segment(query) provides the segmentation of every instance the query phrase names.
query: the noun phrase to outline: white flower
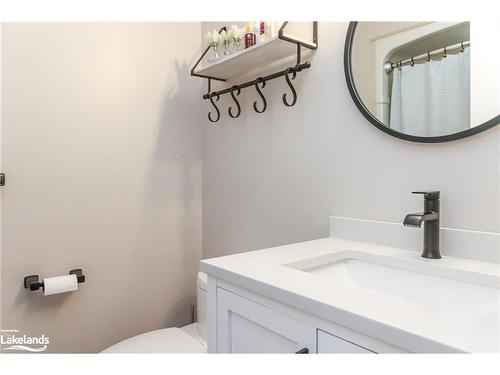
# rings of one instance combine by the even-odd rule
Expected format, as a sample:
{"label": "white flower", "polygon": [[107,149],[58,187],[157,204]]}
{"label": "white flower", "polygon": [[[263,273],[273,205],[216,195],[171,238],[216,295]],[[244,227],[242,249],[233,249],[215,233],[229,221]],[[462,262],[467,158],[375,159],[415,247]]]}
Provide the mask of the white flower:
{"label": "white flower", "polygon": [[212,32],[208,32],[207,34],[207,38],[210,46],[215,48],[221,45],[223,41],[223,37],[222,36],[218,31],[214,29]]}
{"label": "white flower", "polygon": [[222,30],[220,33],[220,38],[221,36],[222,41],[226,41],[228,38],[228,33],[227,35],[226,30]]}
{"label": "white flower", "polygon": [[222,30],[220,34],[222,40],[224,45],[226,48],[229,47],[232,41],[232,39],[231,32],[227,32],[224,30]]}
{"label": "white flower", "polygon": [[227,38],[228,39],[232,41],[233,39],[233,30],[231,27],[227,32],[226,36]]}
{"label": "white flower", "polygon": [[245,32],[244,28],[240,28],[236,25],[232,24],[228,33],[229,34],[231,39],[236,43],[241,42],[243,39]]}

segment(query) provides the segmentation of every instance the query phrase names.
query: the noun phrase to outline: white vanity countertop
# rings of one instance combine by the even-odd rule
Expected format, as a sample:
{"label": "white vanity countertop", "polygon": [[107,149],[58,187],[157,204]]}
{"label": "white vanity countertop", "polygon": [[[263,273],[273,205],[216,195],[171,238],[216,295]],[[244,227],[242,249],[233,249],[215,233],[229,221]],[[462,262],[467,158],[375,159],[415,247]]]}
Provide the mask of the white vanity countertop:
{"label": "white vanity countertop", "polygon": [[451,306],[447,308],[439,308],[396,296],[379,293],[375,290],[339,284],[333,285],[326,279],[314,274],[289,267],[285,265],[314,257],[353,249],[363,252],[386,256],[396,260],[408,260],[437,269],[472,271],[492,280],[497,280],[500,275],[500,266],[496,264],[458,258],[446,257],[436,260],[422,259],[419,252],[361,242],[343,240],[334,238],[316,240],[215,258],[201,261],[201,270],[215,277],[327,320],[331,321],[412,352],[500,352],[500,289],[498,289],[498,303],[493,305],[490,310],[466,314]]}

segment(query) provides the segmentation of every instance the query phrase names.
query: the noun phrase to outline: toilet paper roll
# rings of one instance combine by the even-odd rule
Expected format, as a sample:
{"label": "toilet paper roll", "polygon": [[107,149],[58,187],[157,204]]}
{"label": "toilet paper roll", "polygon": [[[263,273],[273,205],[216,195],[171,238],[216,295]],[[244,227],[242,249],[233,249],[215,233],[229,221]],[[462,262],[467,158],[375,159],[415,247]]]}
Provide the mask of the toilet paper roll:
{"label": "toilet paper roll", "polygon": [[69,275],[47,278],[43,279],[44,287],[44,296],[50,295],[73,291],[77,290],[78,288],[77,276],[74,274]]}

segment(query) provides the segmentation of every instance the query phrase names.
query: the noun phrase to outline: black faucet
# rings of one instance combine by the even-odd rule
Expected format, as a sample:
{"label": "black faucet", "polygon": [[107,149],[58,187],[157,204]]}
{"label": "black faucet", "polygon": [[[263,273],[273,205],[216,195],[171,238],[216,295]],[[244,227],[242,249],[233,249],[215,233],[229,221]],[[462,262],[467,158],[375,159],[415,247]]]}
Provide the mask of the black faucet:
{"label": "black faucet", "polygon": [[424,223],[424,243],[422,257],[432,259],[440,259],[441,257],[439,246],[440,216],[439,212],[440,208],[440,191],[432,191],[428,192],[411,192],[414,194],[424,194],[424,213],[414,213],[406,215],[403,223],[405,226],[416,227],[421,227]]}

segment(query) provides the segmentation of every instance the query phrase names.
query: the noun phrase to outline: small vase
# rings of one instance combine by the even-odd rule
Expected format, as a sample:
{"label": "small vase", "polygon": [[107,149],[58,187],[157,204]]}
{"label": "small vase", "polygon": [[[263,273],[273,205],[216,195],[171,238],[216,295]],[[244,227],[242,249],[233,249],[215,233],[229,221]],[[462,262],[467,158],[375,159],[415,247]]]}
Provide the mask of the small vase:
{"label": "small vase", "polygon": [[231,43],[224,43],[223,46],[223,55],[225,56],[229,56],[231,53]]}
{"label": "small vase", "polygon": [[211,57],[209,57],[209,62],[214,62],[220,59],[221,57],[220,50],[220,46],[218,46],[212,45],[211,48],[212,50]]}
{"label": "small vase", "polygon": [[237,41],[233,41],[233,53],[235,53],[239,51],[241,46],[241,40]]}

